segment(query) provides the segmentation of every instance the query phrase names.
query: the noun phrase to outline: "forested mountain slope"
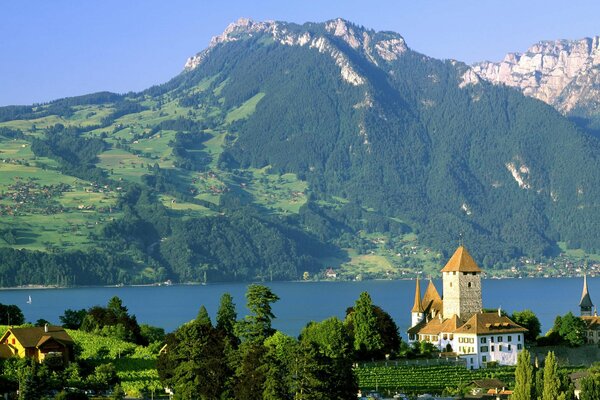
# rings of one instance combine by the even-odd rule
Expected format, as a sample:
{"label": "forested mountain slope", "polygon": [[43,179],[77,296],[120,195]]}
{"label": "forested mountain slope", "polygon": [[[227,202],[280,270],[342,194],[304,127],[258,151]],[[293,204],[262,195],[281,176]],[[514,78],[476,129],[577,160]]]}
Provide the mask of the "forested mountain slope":
{"label": "forested mountain slope", "polygon": [[[306,271],[312,276],[330,265],[355,265],[358,260],[383,260],[388,276],[399,276],[438,263],[462,238],[486,268],[502,268],[521,256],[548,257],[558,254],[558,244],[600,252],[598,200],[600,192],[599,142],[549,106],[511,89],[486,83],[462,62],[432,59],[409,49],[400,35],[390,32],[375,32],[341,20],[301,25],[240,20],[212,41],[208,49],[189,59],[183,72],[169,82],[138,93],[118,94],[100,93],[38,105],[0,108],[0,134],[4,163],[0,164],[2,247],[0,251],[2,284],[74,284],[220,280],[297,279]],[[415,248],[426,248],[424,260],[411,258]]]}

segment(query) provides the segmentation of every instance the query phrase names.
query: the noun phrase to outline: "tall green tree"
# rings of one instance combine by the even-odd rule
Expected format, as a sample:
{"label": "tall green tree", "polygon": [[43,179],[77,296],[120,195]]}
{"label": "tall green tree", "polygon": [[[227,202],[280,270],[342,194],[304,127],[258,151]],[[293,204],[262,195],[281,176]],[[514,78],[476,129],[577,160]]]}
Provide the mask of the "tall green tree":
{"label": "tall green tree", "polygon": [[221,296],[219,308],[217,312],[216,321],[216,327],[221,330],[225,332],[228,336],[234,336],[234,332],[235,326],[237,319],[237,313],[235,307],[235,303],[233,302],[233,298],[230,293],[225,293]]}
{"label": "tall green tree", "polygon": [[588,376],[581,379],[581,391],[579,399],[582,400],[595,400],[600,399],[600,375],[592,374]]}
{"label": "tall green tree", "polygon": [[205,306],[203,304],[200,308],[195,321],[200,324],[202,325],[206,325],[212,327],[212,322]]}
{"label": "tall green tree", "polygon": [[522,311],[517,311],[513,313],[511,319],[518,324],[528,329],[524,336],[525,340],[530,342],[535,341],[540,334],[541,330],[541,325],[539,320],[533,311],[527,309]]}
{"label": "tall green tree", "polygon": [[355,350],[360,358],[367,358],[383,349],[384,343],[378,330],[377,319],[373,310],[373,305],[370,295],[366,292],[362,292],[359,297],[354,306],[354,310],[347,321],[353,325],[353,346]]}
{"label": "tall green tree", "polygon": [[531,363],[531,357],[528,350],[524,350],[518,354],[517,365],[515,372],[515,383],[514,392],[512,398],[514,400],[532,400],[534,391],[533,390],[534,379],[533,378],[533,367]]}
{"label": "tall green tree", "polygon": [[253,284],[249,286],[246,294],[247,302],[247,306],[251,313],[251,315],[245,317],[243,321],[238,322],[237,327],[239,336],[243,339],[251,341],[257,341],[261,343],[268,337],[274,333],[272,326],[272,321],[275,317],[272,311],[272,303],[278,301],[279,297],[270,290],[267,286]]}
{"label": "tall green tree", "polygon": [[194,320],[181,326],[172,334],[168,335],[166,353],[161,354],[157,363],[157,369],[162,382],[173,389],[176,399],[187,400],[210,400],[220,398],[227,385],[227,380],[232,375],[228,365],[223,358],[224,346],[223,334],[205,321]]}
{"label": "tall green tree", "polygon": [[265,346],[267,350],[264,359],[264,363],[262,367],[265,371],[265,380],[262,399],[266,400],[278,400],[293,399],[291,385],[293,378],[291,368],[296,358],[295,355],[297,352],[298,344],[297,340],[278,331],[273,335],[265,340]]}
{"label": "tall green tree", "polygon": [[334,316],[321,322],[311,322],[302,331],[300,337],[300,342],[311,342],[317,345],[319,351],[323,357],[319,359],[326,364],[325,372],[323,376],[324,382],[328,392],[328,398],[341,400],[351,398],[358,390],[357,382],[353,367],[354,355],[351,339],[344,323]]}
{"label": "tall green tree", "polygon": [[560,377],[558,373],[558,366],[556,358],[554,352],[550,351],[547,356],[544,363],[543,384],[542,400],[558,400],[560,393]]}

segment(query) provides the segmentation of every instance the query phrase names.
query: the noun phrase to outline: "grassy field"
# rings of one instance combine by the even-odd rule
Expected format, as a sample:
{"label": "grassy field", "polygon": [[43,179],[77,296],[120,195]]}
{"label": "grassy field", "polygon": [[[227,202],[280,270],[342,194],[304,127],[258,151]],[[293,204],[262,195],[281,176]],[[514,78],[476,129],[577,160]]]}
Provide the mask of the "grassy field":
{"label": "grassy field", "polygon": [[244,119],[251,115],[255,110],[258,103],[266,94],[261,92],[255,95],[246,101],[239,107],[229,112],[225,119],[225,123],[230,123],[240,119]]}

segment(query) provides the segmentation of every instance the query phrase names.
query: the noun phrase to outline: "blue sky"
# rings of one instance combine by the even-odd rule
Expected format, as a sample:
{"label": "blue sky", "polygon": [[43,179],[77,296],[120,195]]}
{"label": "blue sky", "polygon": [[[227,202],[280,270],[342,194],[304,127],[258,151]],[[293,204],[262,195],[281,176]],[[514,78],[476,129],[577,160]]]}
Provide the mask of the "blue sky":
{"label": "blue sky", "polygon": [[361,1],[349,0],[330,1],[262,0],[251,1],[149,0],[37,0],[8,0],[0,2],[0,105],[27,104],[104,90],[119,92],[136,91],[166,81],[180,72],[187,57],[204,49],[212,36],[221,33],[229,23],[243,16],[263,21],[270,19],[297,22],[318,22],[340,17],[376,30],[391,30],[402,34],[411,48],[436,58],[453,58],[470,63],[481,60],[500,60],[506,52],[522,51],[539,40],[564,38],[571,39],[600,35],[600,2],[584,0],[575,2],[530,0],[482,0],[478,1],[464,0]]}

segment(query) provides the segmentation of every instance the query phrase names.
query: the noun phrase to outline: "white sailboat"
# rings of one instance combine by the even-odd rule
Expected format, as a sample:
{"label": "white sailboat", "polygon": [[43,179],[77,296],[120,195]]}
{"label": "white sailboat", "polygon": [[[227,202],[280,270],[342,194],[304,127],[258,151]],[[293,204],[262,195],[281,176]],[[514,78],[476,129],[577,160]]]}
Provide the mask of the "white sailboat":
{"label": "white sailboat", "polygon": [[29,294],[28,298],[27,302],[25,303],[30,304],[32,303],[32,299],[30,295]]}

